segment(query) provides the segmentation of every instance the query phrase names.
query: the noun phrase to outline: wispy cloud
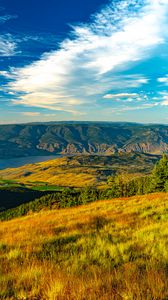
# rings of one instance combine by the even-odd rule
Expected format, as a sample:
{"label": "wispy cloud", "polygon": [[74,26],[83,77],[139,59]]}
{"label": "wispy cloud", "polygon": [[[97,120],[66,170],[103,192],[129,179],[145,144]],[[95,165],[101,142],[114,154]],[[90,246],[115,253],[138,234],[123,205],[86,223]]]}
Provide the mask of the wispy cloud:
{"label": "wispy cloud", "polygon": [[102,97],[105,99],[109,99],[124,98],[132,97],[136,97],[139,95],[136,93],[121,93],[117,94],[107,94]]}
{"label": "wispy cloud", "polygon": [[168,106],[168,95],[166,99],[166,96],[165,98],[161,103],[162,106]]}
{"label": "wispy cloud", "polygon": [[2,24],[12,19],[16,19],[17,17],[17,15],[4,15],[0,16],[0,23]]}
{"label": "wispy cloud", "polygon": [[161,100],[160,104],[163,106],[168,106],[168,92],[161,92],[160,95]]}
{"label": "wispy cloud", "polygon": [[[148,83],[148,79],[142,75],[122,75],[122,82],[119,73],[131,69],[132,65],[149,57],[154,48],[164,43],[165,39],[165,31],[163,29],[167,22],[168,4],[168,0],[148,0],[144,1],[126,0],[125,1],[113,2],[107,6],[100,12],[93,16],[91,22],[87,24],[81,24],[74,26],[71,35],[72,37],[63,41],[60,45],[58,50],[43,54],[40,60],[22,68],[18,69],[12,69],[7,76],[12,76],[13,81],[8,84],[8,90],[18,93],[18,98],[13,101],[13,104],[20,104],[28,106],[40,107],[55,110],[61,110],[73,113],[78,113],[81,105],[90,105],[90,97],[102,94],[109,94],[113,90],[140,86]],[[9,45],[9,53],[15,50],[16,44]],[[4,44],[0,40],[0,46]],[[3,48],[5,54],[5,43]]]}
{"label": "wispy cloud", "polygon": [[123,107],[113,109],[112,112],[118,113],[122,113],[126,112],[133,111],[143,110],[150,109],[159,105],[159,103],[155,103],[157,102],[153,103],[148,103],[137,106],[121,106]]}
{"label": "wispy cloud", "polygon": [[[3,34],[5,35],[0,35],[0,56],[4,57],[5,56],[7,57],[15,55],[17,52],[17,44],[13,38],[10,34]],[[6,74],[3,75],[7,76],[7,72]],[[1,74],[2,76],[2,73]],[[9,77],[9,74],[8,75]]]}
{"label": "wispy cloud", "polygon": [[[6,56],[6,57],[15,55],[16,54],[17,44],[11,34],[1,34],[0,37],[0,56]],[[11,15],[7,14],[5,15],[0,15],[0,24],[3,24],[10,20],[18,18],[17,17],[17,15]]]}
{"label": "wispy cloud", "polygon": [[168,75],[164,76],[166,77],[161,77],[156,80],[160,83],[164,83],[162,84],[168,85]]}
{"label": "wispy cloud", "polygon": [[36,117],[40,115],[40,113],[38,112],[22,112],[21,114],[25,116],[34,117]]}
{"label": "wispy cloud", "polygon": [[129,106],[121,108],[121,111],[129,111],[140,110],[149,109],[159,105],[158,103],[147,103],[149,104],[144,104],[140,106],[135,106],[131,107]]}

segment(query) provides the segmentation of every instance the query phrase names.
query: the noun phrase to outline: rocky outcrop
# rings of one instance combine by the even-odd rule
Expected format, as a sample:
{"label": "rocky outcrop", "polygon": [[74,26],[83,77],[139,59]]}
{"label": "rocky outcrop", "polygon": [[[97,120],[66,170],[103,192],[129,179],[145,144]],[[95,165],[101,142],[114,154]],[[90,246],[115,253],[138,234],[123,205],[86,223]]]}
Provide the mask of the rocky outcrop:
{"label": "rocky outcrop", "polygon": [[83,123],[78,123],[36,124],[14,125],[0,125],[0,158],[11,157],[34,155],[44,155],[57,154],[59,153],[68,155],[81,154],[100,154],[109,155],[115,153],[122,153],[135,152],[155,154],[160,154],[164,152],[168,152],[168,126],[160,125],[148,125],[125,123]]}
{"label": "rocky outcrop", "polygon": [[156,154],[160,154],[164,152],[168,152],[168,144],[162,142],[158,143],[152,143],[146,142],[148,143],[140,143],[127,145],[126,147],[122,147],[124,148],[120,150],[126,152],[135,152]]}

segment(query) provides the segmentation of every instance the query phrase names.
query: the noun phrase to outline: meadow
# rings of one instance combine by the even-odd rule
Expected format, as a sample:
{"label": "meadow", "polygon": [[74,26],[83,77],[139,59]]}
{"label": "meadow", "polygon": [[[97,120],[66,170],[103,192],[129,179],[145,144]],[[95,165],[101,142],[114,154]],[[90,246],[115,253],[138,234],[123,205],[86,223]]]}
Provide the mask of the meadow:
{"label": "meadow", "polygon": [[112,175],[119,174],[128,174],[135,176],[135,174],[142,175],[146,175],[150,174],[154,166],[161,156],[141,153],[123,153],[123,154],[101,155],[80,155],[57,158],[52,160],[39,163],[26,165],[21,167],[2,170],[0,170],[0,183],[5,181],[19,183],[27,185],[32,184],[37,185],[36,183],[46,184],[53,186],[53,185],[65,187],[75,187],[98,186],[102,187],[106,186],[107,178]]}
{"label": "meadow", "polygon": [[31,299],[47,300],[62,299],[95,300],[99,299],[130,300],[168,300],[168,193],[154,193],[154,194],[117,199],[98,201],[82,206],[62,209],[48,210],[44,209],[37,213],[30,213],[23,217],[0,223],[0,299],[16,300]]}

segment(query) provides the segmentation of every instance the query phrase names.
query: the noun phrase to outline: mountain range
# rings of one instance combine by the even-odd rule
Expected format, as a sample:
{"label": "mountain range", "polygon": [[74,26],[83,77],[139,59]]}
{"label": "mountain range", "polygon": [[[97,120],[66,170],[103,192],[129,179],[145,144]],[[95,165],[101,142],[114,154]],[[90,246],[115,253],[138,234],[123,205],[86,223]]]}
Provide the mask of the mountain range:
{"label": "mountain range", "polygon": [[109,155],[115,153],[122,153],[135,152],[155,154],[160,154],[164,152],[168,152],[168,125],[152,124],[122,123],[94,122],[53,122],[49,123],[34,123],[10,125],[0,125],[0,158],[9,158],[25,156],[59,154],[57,153],[70,155],[79,154],[98,154]]}

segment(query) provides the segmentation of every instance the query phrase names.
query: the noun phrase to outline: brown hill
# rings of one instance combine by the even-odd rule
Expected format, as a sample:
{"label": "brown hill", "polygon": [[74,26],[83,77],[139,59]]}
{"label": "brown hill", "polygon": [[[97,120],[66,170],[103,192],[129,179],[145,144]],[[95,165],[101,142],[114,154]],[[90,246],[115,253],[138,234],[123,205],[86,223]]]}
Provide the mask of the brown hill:
{"label": "brown hill", "polygon": [[168,151],[168,126],[160,125],[150,125],[127,123],[84,122],[78,123],[69,122],[61,123],[37,124],[7,125],[0,125],[0,158],[25,156],[55,154],[57,153],[68,154],[107,154],[136,151],[142,153],[160,154]]}

